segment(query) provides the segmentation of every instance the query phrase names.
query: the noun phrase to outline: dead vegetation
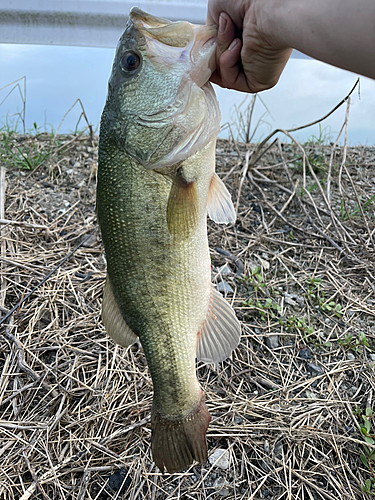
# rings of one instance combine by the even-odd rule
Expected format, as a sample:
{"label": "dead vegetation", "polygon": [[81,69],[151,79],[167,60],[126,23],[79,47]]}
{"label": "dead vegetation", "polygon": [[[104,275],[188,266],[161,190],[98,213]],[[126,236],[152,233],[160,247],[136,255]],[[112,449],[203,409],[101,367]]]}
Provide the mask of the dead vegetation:
{"label": "dead vegetation", "polygon": [[[183,473],[163,476],[153,465],[150,450],[150,415],[152,384],[144,356],[137,344],[128,349],[117,347],[106,337],[99,315],[106,266],[95,216],[96,139],[85,136],[47,136],[9,136],[1,158],[0,194],[1,254],[0,325],[0,499],[53,499],[109,499],[154,500],[227,498],[232,499],[365,499],[375,494],[373,391],[375,387],[375,281],[374,277],[375,201],[375,148],[330,144],[269,141],[261,146],[220,140],[217,151],[218,171],[232,192],[239,219],[233,227],[209,225],[214,280],[225,290],[243,324],[242,342],[231,358],[217,366],[198,364],[198,374],[213,418],[208,433],[209,454],[222,449],[225,456],[202,465],[193,466]],[[14,155],[38,158],[33,170],[13,169]]]}

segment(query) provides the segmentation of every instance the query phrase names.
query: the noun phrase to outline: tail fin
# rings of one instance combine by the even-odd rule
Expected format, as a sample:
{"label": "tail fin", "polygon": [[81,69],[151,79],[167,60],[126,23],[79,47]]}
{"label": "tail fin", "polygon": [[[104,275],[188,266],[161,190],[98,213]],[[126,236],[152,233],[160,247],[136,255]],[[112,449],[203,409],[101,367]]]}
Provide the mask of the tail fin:
{"label": "tail fin", "polygon": [[190,465],[195,460],[201,463],[207,463],[207,456],[206,433],[211,417],[205,404],[202,399],[196,409],[184,419],[180,420],[174,419],[169,419],[161,415],[153,405],[151,415],[152,437],[152,452],[155,464],[163,473],[165,467],[169,473],[178,472]]}

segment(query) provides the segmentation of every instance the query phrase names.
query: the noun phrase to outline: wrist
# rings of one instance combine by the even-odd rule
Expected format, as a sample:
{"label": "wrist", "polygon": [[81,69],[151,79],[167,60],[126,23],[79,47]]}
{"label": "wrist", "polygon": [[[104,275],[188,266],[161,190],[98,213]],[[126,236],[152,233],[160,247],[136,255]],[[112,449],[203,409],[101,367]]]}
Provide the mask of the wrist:
{"label": "wrist", "polygon": [[271,47],[279,50],[283,50],[291,47],[289,37],[289,30],[288,26],[294,17],[299,3],[292,0],[255,0],[252,5],[253,12],[248,12],[256,22],[258,33],[261,38]]}

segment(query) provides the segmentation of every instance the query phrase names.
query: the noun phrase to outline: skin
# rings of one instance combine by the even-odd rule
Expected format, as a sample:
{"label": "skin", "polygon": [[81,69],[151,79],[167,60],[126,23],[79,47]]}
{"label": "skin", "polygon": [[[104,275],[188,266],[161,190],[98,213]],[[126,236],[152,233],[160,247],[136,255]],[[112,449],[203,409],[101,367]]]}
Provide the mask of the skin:
{"label": "skin", "polygon": [[309,56],[338,67],[375,79],[375,2],[371,0],[314,0],[235,0],[208,0],[207,25],[218,25],[218,45],[216,53],[217,70],[212,74],[211,81],[223,87],[241,91],[254,93],[271,88],[277,83],[293,49],[299,50]]}
{"label": "skin", "polygon": [[[97,212],[106,253],[108,277],[115,302],[127,326],[141,341],[153,381],[154,394],[152,410],[152,447],[155,463],[162,470],[166,467],[169,472],[177,472],[195,459],[204,463],[207,458],[205,433],[210,419],[196,375],[195,363],[198,333],[207,316],[211,301],[211,275],[206,223],[208,194],[215,167],[215,145],[219,122],[218,105],[210,85],[206,83],[211,73],[209,64],[215,49],[214,41],[209,45],[217,30],[178,23],[160,28],[161,21],[138,10],[132,10],[127,28],[120,40],[115,57],[106,104],[101,118],[97,194]],[[139,55],[141,62],[134,71],[124,70],[124,61],[128,60],[129,52]],[[194,195],[185,205],[173,206],[174,198],[179,201],[190,193]],[[169,199],[173,207],[171,219],[175,218],[177,223],[168,225]],[[187,55],[199,49],[193,63]],[[193,214],[180,208],[197,206]],[[194,43],[185,48],[195,31]],[[119,331],[115,339],[123,345]],[[179,197],[178,186],[183,194]]]}

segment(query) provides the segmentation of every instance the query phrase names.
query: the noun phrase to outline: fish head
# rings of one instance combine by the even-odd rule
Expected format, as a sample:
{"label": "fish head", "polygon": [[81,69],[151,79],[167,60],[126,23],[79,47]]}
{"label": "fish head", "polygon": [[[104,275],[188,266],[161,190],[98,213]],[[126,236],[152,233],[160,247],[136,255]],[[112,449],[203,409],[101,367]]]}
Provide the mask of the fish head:
{"label": "fish head", "polygon": [[101,122],[101,132],[104,128],[115,140],[118,147],[145,167],[152,169],[162,169],[178,163],[200,150],[217,135],[220,125],[220,113],[215,94],[209,81],[212,72],[215,68],[215,52],[217,40],[216,27],[196,25],[184,21],[173,22],[150,15],[134,7],[130,12],[126,28],[118,43],[108,88],[108,95]]}

